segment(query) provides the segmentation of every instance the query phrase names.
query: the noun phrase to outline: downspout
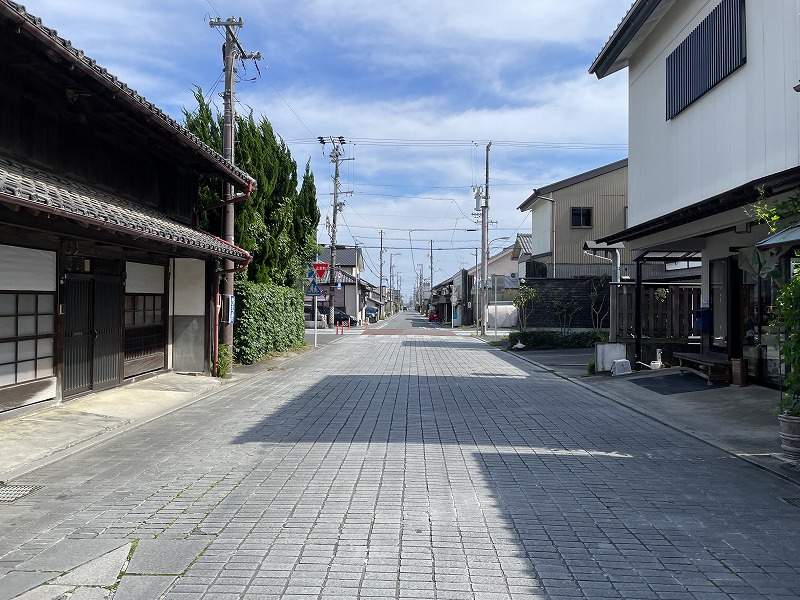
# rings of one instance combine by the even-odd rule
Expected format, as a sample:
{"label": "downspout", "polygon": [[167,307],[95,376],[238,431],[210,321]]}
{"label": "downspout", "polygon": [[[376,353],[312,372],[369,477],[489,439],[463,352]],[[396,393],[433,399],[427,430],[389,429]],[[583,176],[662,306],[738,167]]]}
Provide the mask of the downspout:
{"label": "downspout", "polygon": [[[216,271],[214,277],[213,291],[214,311],[213,333],[212,337],[213,349],[213,355],[212,376],[218,376],[219,324],[219,318],[221,309],[219,295],[220,279],[223,274],[230,273],[234,274],[244,272],[252,261],[252,256],[246,251],[225,240],[207,232],[204,232],[218,241],[246,255],[246,260],[244,264],[233,269],[221,270]],[[250,181],[246,192],[233,196],[229,201],[217,203],[213,205],[199,209],[195,213],[196,227],[200,228],[197,224],[200,213],[227,205],[241,202],[249,199],[254,189],[253,181]]]}
{"label": "downspout", "polygon": [[214,316],[213,339],[213,361],[212,376],[218,376],[218,369],[219,331],[219,319],[221,307],[219,297],[220,279],[223,274],[233,274],[240,273],[246,270],[251,262],[253,257],[246,251],[218,237],[211,234],[207,234],[214,238],[218,241],[246,255],[246,259],[244,263],[238,267],[216,271],[214,277],[213,295],[215,312]]}

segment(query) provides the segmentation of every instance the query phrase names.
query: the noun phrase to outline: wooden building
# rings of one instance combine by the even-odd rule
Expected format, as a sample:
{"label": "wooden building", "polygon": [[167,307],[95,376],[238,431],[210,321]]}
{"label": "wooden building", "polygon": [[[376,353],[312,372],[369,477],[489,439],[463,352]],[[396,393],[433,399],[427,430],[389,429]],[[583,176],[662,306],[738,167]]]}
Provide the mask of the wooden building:
{"label": "wooden building", "polygon": [[210,175],[248,195],[255,181],[225,160],[156,107],[16,3],[0,0],[0,53],[4,58],[3,83],[0,87],[0,412],[40,402],[56,402],[79,394],[116,386],[141,374],[168,370],[208,372],[216,317],[215,286],[219,277],[220,258],[245,266],[250,258],[247,252],[197,228],[199,175]]}

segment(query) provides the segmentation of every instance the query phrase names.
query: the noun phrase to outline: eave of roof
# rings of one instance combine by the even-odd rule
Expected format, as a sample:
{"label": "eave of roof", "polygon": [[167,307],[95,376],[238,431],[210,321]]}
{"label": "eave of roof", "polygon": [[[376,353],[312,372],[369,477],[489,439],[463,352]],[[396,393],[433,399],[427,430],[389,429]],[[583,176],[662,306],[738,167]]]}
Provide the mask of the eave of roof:
{"label": "eave of roof", "polygon": [[653,30],[667,11],[675,4],[676,0],[636,0],[626,14],[589,69],[589,74],[595,74],[600,79],[615,72],[627,67],[629,58]]}
{"label": "eave of roof", "polygon": [[795,189],[800,189],[800,166],[767,177],[752,181],[702,201],[596,240],[598,242],[609,244],[637,239],[671,229],[699,219],[711,217],[722,212],[742,207],[753,203],[758,198],[758,190],[763,189],[767,198]]}
{"label": "eave of roof", "polygon": [[17,163],[0,156],[0,202],[76,221],[88,226],[187,249],[210,256],[219,256],[238,262],[248,262],[251,258],[248,252],[215,236],[174,221],[157,211],[55,175]]}
{"label": "eave of roof", "polygon": [[9,0],[0,0],[0,16],[13,22],[67,63],[70,69],[78,69],[91,77],[110,91],[114,98],[124,103],[131,111],[142,115],[147,122],[151,122],[166,131],[182,145],[191,149],[225,175],[237,187],[242,190],[253,190],[257,181],[223,157],[180,124],[104,68],[97,65],[96,61],[86,56],[83,51],[75,48],[69,40],[59,37],[56,30],[43,25],[42,19],[27,12],[24,6]]}
{"label": "eave of roof", "polygon": [[534,189],[532,193],[517,209],[523,211],[530,210],[539,197],[596,178],[628,166],[628,158],[620,160],[548,185],[538,189]]}

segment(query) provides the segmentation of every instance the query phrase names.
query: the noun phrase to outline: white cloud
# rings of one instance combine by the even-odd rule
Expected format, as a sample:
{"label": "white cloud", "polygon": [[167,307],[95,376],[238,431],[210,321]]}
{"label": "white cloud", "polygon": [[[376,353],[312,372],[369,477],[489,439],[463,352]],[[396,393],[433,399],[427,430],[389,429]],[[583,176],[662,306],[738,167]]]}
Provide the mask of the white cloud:
{"label": "white cloud", "polygon": [[[222,6],[211,0],[138,1],[120,0],[39,0],[26,3],[30,12],[179,121],[182,106],[193,107],[192,85],[201,85],[207,94],[221,91],[221,34],[207,24],[222,9],[222,17],[243,17],[245,27],[239,31],[244,48],[263,52],[262,77],[236,86],[241,109],[268,116],[276,132],[288,140],[300,169],[310,155],[323,208],[330,204],[331,166],[318,144],[297,142],[321,135],[342,135],[349,139],[476,140],[476,146],[378,146],[359,142],[353,149],[356,159],[343,169],[357,192],[347,203],[338,241],[351,244],[351,233],[365,245],[377,245],[377,230],[385,229],[388,246],[408,247],[408,229],[439,229],[433,232],[412,232],[422,247],[434,238],[436,246],[449,247],[479,243],[479,232],[455,231],[474,226],[469,219],[474,203],[470,186],[483,183],[486,140],[496,140],[490,154],[491,218],[499,223],[493,237],[512,235],[526,216],[516,210],[532,189],[624,157],[624,150],[573,150],[503,145],[502,141],[625,145],[627,137],[627,82],[625,72],[598,83],[586,70],[629,7],[631,0],[507,0],[488,5],[476,0],[408,1],[400,4],[358,0],[287,2],[275,0],[232,0]],[[440,280],[475,260],[469,250],[434,251]],[[414,277],[410,249],[395,259],[407,283]],[[426,252],[414,250],[414,262],[428,265]],[[378,264],[377,251],[369,250],[371,263]],[[328,242],[323,219],[320,241]],[[246,78],[258,75],[250,66]]]}

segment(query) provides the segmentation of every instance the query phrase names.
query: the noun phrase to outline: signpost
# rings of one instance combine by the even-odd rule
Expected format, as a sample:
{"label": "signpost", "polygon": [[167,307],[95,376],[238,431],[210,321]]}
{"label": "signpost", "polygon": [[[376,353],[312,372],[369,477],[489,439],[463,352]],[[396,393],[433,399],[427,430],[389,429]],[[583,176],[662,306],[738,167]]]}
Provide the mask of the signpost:
{"label": "signpost", "polygon": [[318,298],[322,293],[317,282],[325,277],[329,265],[326,263],[316,262],[308,265],[308,272],[306,278],[310,280],[305,292],[308,295],[313,297],[313,305],[312,312],[314,323],[314,347],[317,348],[318,310]]}

